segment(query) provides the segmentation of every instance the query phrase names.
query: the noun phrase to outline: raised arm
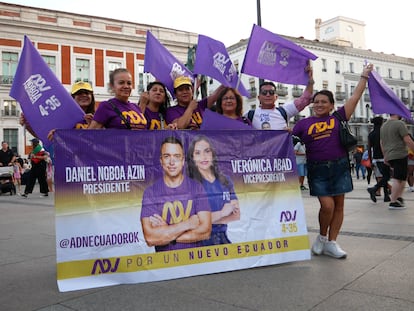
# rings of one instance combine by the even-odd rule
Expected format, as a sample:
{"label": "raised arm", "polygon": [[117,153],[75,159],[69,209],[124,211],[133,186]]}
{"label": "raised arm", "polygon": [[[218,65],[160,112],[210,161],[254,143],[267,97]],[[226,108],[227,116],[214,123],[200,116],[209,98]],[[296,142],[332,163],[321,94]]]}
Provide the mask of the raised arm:
{"label": "raised arm", "polygon": [[298,112],[303,110],[303,109],[311,103],[313,92],[314,83],[313,74],[313,69],[311,65],[310,66],[310,61],[308,61],[308,64],[305,70],[308,74],[309,79],[305,89],[303,93],[299,98],[295,99],[294,103]]}
{"label": "raised arm", "polygon": [[187,129],[190,124],[192,120],[192,115],[194,110],[197,109],[198,105],[198,103],[196,100],[192,100],[187,107],[183,115],[173,120],[170,124],[172,123],[176,123],[178,129]]}
{"label": "raised arm", "polygon": [[207,108],[211,108],[217,100],[220,94],[225,88],[225,86],[221,85],[220,85],[211,95],[207,97]]}
{"label": "raised arm", "polygon": [[355,88],[353,93],[349,99],[348,99],[344,105],[346,119],[349,120],[351,116],[354,112],[357,105],[366,87],[370,73],[371,72],[373,68],[373,64],[367,64],[364,68],[359,81],[356,87]]}

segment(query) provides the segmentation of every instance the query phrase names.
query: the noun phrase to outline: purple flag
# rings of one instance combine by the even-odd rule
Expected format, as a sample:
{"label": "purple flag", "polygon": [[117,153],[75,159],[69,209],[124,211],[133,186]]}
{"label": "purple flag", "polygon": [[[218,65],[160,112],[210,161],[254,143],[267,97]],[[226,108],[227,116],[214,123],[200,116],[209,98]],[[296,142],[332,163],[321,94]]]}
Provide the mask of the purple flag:
{"label": "purple flag", "polygon": [[257,77],[283,83],[292,84],[306,85],[308,81],[308,75],[305,71],[306,66],[309,59],[314,60],[318,57],[291,41],[269,31],[254,24],[250,37],[241,72]]}
{"label": "purple flag", "polygon": [[253,128],[245,123],[229,118],[218,113],[212,111],[208,109],[206,109],[203,114],[203,121],[200,129],[203,130],[252,130]]}
{"label": "purple flag", "polygon": [[84,118],[84,113],[42,58],[26,35],[24,38],[24,45],[10,92],[10,96],[18,101],[24,113],[25,117],[38,137],[46,147],[52,143],[46,138],[51,129],[71,129]]}
{"label": "purple flag", "polygon": [[239,83],[239,78],[237,70],[233,64],[223,43],[203,35],[199,34],[194,67],[194,73],[206,75],[217,80],[224,85],[233,88],[237,88],[241,95],[249,97],[250,95],[241,82]]}
{"label": "purple flag", "polygon": [[144,72],[148,72],[152,74],[155,78],[164,84],[171,94],[174,97],[174,92],[173,83],[176,77],[181,76],[189,76],[193,81],[193,73],[189,70],[175,57],[152,35],[150,31],[147,31],[147,35],[145,52],[144,65]]}
{"label": "purple flag", "polygon": [[376,71],[372,71],[369,78],[368,82],[368,86],[371,100],[372,108],[373,112],[377,114],[395,114],[400,116],[408,120],[414,121],[411,116],[411,112],[385,82],[380,75]]}

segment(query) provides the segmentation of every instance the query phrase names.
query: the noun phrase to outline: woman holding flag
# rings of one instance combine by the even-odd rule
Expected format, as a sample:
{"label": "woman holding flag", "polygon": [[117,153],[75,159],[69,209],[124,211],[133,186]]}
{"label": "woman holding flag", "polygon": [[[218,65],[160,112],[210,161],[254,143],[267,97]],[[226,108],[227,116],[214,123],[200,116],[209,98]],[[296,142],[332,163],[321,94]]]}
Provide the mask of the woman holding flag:
{"label": "woman holding flag", "polygon": [[[316,255],[324,254],[336,258],[346,258],[347,254],[336,242],[344,217],[344,203],[345,193],[352,191],[353,187],[349,166],[347,150],[341,145],[339,132],[340,128],[340,122],[337,117],[331,114],[335,108],[333,93],[327,90],[323,90],[316,93],[313,97],[313,107],[314,115],[301,120],[294,126],[292,134],[299,137],[305,144],[308,170],[308,179],[311,196],[317,196],[320,204],[319,216],[320,232],[312,247],[312,252]],[[366,64],[352,95],[343,106],[336,110],[343,120],[349,120],[355,109],[366,87],[369,76],[373,68],[373,64]]]}

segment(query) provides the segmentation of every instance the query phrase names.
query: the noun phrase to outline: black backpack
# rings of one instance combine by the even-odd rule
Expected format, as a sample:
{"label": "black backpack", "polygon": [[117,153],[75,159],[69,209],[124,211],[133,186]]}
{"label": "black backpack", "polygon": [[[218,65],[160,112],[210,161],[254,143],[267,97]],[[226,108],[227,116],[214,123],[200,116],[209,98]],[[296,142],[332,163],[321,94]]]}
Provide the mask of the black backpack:
{"label": "black backpack", "polygon": [[[281,115],[282,115],[286,122],[288,122],[288,119],[286,111],[283,107],[276,107],[277,111],[278,109]],[[256,110],[252,109],[248,111],[248,115],[247,116],[248,118],[252,123],[254,115],[255,111]]]}

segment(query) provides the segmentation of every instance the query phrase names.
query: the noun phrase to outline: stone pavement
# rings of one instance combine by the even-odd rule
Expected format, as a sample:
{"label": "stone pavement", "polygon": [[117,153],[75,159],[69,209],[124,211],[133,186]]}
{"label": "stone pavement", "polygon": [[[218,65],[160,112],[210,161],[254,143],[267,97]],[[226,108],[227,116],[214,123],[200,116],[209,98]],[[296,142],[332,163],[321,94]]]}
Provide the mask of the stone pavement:
{"label": "stone pavement", "polygon": [[[311,260],[173,280],[131,285],[124,285],[61,293],[58,290],[56,280],[54,204],[53,194],[47,198],[40,198],[38,192],[27,199],[17,196],[0,195],[0,311],[29,310],[47,311],[100,310],[199,310],[203,311],[220,310],[226,311],[245,310],[311,310],[315,311],[330,310],[414,310],[414,193],[405,192],[407,210],[388,211],[388,204],[382,202],[372,203],[368,196],[366,180],[355,180],[355,190],[346,196],[345,219],[338,241],[344,250],[348,251],[348,259],[339,260],[323,256],[313,256]],[[307,191],[302,191],[311,244],[318,231],[318,199],[309,196]]]}

